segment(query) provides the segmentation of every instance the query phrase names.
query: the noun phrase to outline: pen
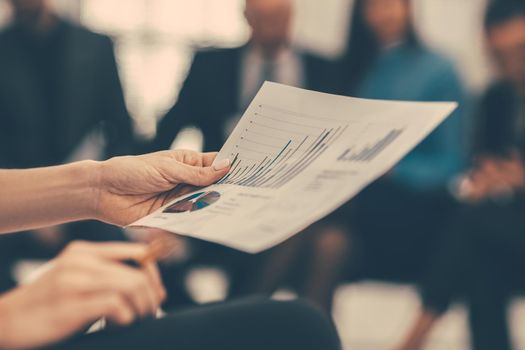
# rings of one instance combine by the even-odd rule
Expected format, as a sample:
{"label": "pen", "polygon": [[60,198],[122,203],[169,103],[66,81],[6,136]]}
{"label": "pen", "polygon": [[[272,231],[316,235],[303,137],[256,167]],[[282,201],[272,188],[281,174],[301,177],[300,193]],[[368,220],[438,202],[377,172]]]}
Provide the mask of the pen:
{"label": "pen", "polygon": [[165,239],[156,239],[149,243],[146,251],[143,255],[134,259],[125,261],[126,264],[132,267],[139,268],[149,263],[156,262],[170,256],[178,245],[172,244],[174,243]]}
{"label": "pen", "polygon": [[148,263],[154,262],[166,257],[170,254],[173,248],[170,244],[166,244],[167,242],[162,239],[156,239],[149,243],[148,248],[145,254],[141,257],[137,259],[137,264],[144,265]]}

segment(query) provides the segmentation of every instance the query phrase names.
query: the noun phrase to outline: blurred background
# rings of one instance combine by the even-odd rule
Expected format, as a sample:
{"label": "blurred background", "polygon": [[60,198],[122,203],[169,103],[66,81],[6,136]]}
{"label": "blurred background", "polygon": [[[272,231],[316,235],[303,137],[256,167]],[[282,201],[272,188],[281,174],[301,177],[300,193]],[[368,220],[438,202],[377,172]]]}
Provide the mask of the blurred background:
{"label": "blurred background", "polygon": [[[151,149],[144,145],[159,136],[159,123],[177,102],[197,52],[207,48],[235,48],[244,45],[250,39],[250,28],[244,14],[245,0],[49,0],[51,7],[60,17],[112,39],[118,72],[123,90],[125,105],[131,116],[134,142],[142,146],[127,149],[139,152]],[[413,0],[412,5],[414,27],[424,46],[440,54],[457,71],[463,96],[462,109],[466,116],[464,126],[469,127],[477,117],[474,111],[497,76],[497,68],[487,47],[484,24],[488,0]],[[338,284],[333,301],[332,311],[346,349],[391,349],[404,338],[421,307],[420,294],[416,284],[401,278],[398,282],[366,276],[350,283],[349,278]],[[291,39],[294,49],[307,52],[325,62],[338,62],[347,52],[354,5],[353,0],[295,0]],[[186,284],[190,295],[176,295],[201,303],[223,299],[228,295],[228,268],[216,268],[214,261],[201,261],[188,274],[189,256],[209,253],[219,259],[225,255],[205,246],[194,247],[189,243],[190,248],[179,253],[174,260],[177,266],[166,268],[167,281],[179,278],[181,269],[185,269],[183,281],[173,282],[177,290],[179,284]],[[423,349],[463,350],[471,347],[467,310],[464,302],[455,300],[431,332]],[[112,140],[103,140],[97,133],[73,137],[73,146],[58,160],[11,165],[20,167],[89,158],[103,158],[103,150]],[[15,280],[22,279],[33,266],[28,261],[47,259],[63,245],[62,230],[46,229],[39,233],[37,244],[49,250],[45,255],[33,254],[15,265]],[[520,296],[511,298],[509,315],[512,341],[515,349],[525,349],[525,303]],[[201,129],[183,125],[182,131],[172,134],[175,146],[200,150],[205,148],[206,138]],[[8,29],[13,22],[14,12],[8,0],[0,0],[0,28]],[[92,238],[91,233],[100,229],[90,226],[69,228],[81,238]],[[297,294],[292,289],[279,286],[276,298],[290,298]],[[473,133],[470,129],[454,140],[465,146]],[[13,244],[18,251],[35,243],[33,238]],[[240,265],[245,257],[233,257],[229,251],[227,260],[233,265]],[[112,232],[114,239],[128,239],[133,233]],[[108,239],[105,232],[94,239]],[[123,131],[124,126],[112,131],[116,134]],[[0,45],[0,57],[6,52]],[[11,261],[2,270],[12,268]],[[1,73],[8,77],[9,68]],[[195,78],[201,85],[207,82]],[[448,84],[443,90],[453,90]],[[57,71],[67,67],[58,65]],[[417,260],[409,263],[417,266]],[[454,152],[463,153],[463,149]]]}
{"label": "blurred background", "polygon": [[[244,0],[197,0],[189,2],[174,0],[61,0],[53,0],[51,5],[63,16],[96,31],[109,35],[114,39],[119,68],[129,110],[136,123],[137,132],[144,137],[153,137],[157,120],[173,105],[190,66],[195,50],[205,47],[232,47],[247,42],[249,31],[243,14]],[[484,51],[482,22],[487,0],[416,0],[414,2],[417,26],[426,42],[442,50],[454,59],[472,94],[481,92],[490,79],[490,64]],[[330,58],[335,58],[343,52],[347,41],[346,37],[350,23],[352,0],[297,0],[294,27],[294,39],[297,45]],[[6,0],[0,0],[0,23],[5,25],[9,20],[11,14]]]}

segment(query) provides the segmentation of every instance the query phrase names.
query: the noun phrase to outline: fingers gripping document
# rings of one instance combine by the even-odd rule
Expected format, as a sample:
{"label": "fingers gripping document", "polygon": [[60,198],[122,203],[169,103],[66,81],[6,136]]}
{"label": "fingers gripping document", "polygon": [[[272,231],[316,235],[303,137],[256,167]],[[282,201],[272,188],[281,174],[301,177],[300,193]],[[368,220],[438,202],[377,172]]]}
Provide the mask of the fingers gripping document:
{"label": "fingers gripping document", "polygon": [[247,252],[256,253],[277,245],[330,213],[349,200],[370,183],[388,171],[445,119],[458,106],[454,103],[422,103],[363,100],[319,93],[267,82],[260,90],[215,160],[231,159],[232,167],[228,175],[215,184],[180,197],[154,213],[136,222],[133,226],[155,227],[176,233],[218,243]]}

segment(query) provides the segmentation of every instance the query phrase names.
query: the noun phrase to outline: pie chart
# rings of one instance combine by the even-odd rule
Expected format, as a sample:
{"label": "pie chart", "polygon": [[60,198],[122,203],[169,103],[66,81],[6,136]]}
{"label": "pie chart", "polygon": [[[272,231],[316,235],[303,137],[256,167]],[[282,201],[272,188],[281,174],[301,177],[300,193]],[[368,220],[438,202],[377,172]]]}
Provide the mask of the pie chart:
{"label": "pie chart", "polygon": [[195,193],[183,199],[176,202],[165,209],[162,213],[181,213],[192,212],[204,209],[213,204],[219,200],[221,196],[219,192],[213,191],[205,191],[201,192]]}

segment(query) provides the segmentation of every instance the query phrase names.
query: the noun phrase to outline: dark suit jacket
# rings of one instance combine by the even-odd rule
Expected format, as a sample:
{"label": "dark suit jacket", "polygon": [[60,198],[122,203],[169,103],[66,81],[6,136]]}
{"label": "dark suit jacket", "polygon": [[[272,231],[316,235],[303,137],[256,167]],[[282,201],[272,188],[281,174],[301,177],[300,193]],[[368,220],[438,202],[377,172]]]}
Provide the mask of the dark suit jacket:
{"label": "dark suit jacket", "polygon": [[41,116],[45,98],[38,86],[37,78],[31,73],[29,58],[16,42],[16,36],[12,26],[0,34],[0,167],[27,167],[44,166],[62,162],[87,135],[96,128],[102,125],[106,138],[108,156],[129,152],[132,144],[132,124],[126,108],[113,51],[111,39],[63,21],[64,33],[62,37],[63,57],[60,58],[63,65],[60,70],[59,97],[60,102],[56,128],[59,130],[58,153],[50,157],[47,148],[50,142],[49,136],[42,132],[50,122]]}
{"label": "dark suit jacket", "polygon": [[481,101],[479,113],[479,118],[477,122],[476,141],[474,152],[476,154],[506,155],[510,149],[519,149],[525,157],[525,134],[521,141],[516,139],[515,134],[516,119],[518,116],[518,99],[512,87],[508,83],[500,82],[491,86],[487,91]]}
{"label": "dark suit jacket", "polygon": [[[225,141],[223,136],[224,124],[228,118],[242,111],[240,106],[242,57],[246,46],[237,48],[210,50],[197,53],[181,92],[177,103],[167,114],[158,125],[157,134],[152,146],[152,150],[159,150],[168,148],[180,130],[185,126],[193,125],[202,130],[205,142],[204,150],[209,151],[216,151],[220,149]],[[329,92],[331,83],[328,72],[331,67],[331,63],[314,56],[306,54],[302,54],[306,74],[305,78],[306,88],[320,91]]]}
{"label": "dark suit jacket", "polygon": [[[62,163],[90,132],[101,127],[106,139],[106,156],[128,153],[133,144],[132,131],[132,124],[126,109],[111,40],[107,37],[93,33],[87,30],[62,21],[61,42],[58,91],[54,92],[59,102],[57,116],[51,121],[43,117],[46,104],[46,95],[35,73],[31,58],[17,40],[18,36],[15,27],[10,27],[0,34],[0,168],[25,168],[51,165]],[[112,240],[122,240],[123,236],[120,230],[95,222],[83,222],[67,225],[67,239]],[[0,263],[0,270],[13,260],[20,256],[35,257],[44,250],[42,246],[30,253],[29,247],[35,244],[31,236],[14,235],[3,237],[1,242],[3,259]],[[50,140],[49,124],[54,122],[56,130],[52,135],[59,135],[58,140]],[[0,279],[5,278],[0,271]]]}

